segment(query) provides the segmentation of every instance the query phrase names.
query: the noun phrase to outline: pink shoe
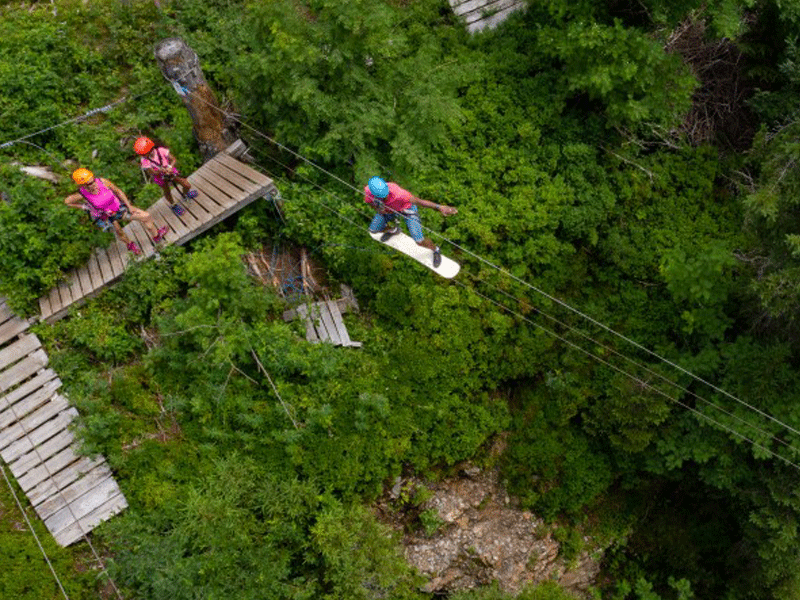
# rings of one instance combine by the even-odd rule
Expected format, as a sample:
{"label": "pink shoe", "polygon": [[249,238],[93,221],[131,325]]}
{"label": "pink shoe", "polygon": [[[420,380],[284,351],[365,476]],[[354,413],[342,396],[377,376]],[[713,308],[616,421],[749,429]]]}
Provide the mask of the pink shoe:
{"label": "pink shoe", "polygon": [[136,256],[140,255],[141,254],[141,250],[137,243],[132,241],[127,244],[127,248],[130,252]]}
{"label": "pink shoe", "polygon": [[157,230],[157,234],[156,235],[153,239],[155,243],[158,243],[162,241],[169,230],[166,226]]}

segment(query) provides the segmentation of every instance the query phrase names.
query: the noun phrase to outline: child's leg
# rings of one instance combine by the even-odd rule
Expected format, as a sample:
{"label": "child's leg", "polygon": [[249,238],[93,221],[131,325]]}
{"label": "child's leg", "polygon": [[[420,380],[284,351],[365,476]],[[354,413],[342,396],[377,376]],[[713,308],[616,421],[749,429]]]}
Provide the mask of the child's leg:
{"label": "child's leg", "polygon": [[115,221],[112,224],[117,238],[124,242],[127,246],[131,241],[125,233],[122,228],[119,222]]}
{"label": "child's leg", "polygon": [[154,223],[152,216],[147,212],[136,207],[131,207],[131,219],[141,222],[150,235],[154,238],[158,236],[159,232]]}
{"label": "child's leg", "polygon": [[186,178],[181,177],[174,174],[173,179],[177,184],[181,186],[183,195],[187,194],[190,189],[191,191],[191,185]]}
{"label": "child's leg", "polygon": [[168,181],[166,181],[160,184],[159,184],[162,190],[164,197],[168,204],[173,205],[174,203],[171,192],[171,187]]}

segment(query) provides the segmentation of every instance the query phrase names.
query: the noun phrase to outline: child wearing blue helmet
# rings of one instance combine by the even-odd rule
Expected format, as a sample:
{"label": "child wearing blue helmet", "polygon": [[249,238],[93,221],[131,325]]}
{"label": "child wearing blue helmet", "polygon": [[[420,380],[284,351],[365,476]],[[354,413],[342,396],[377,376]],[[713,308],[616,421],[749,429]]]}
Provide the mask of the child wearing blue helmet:
{"label": "child wearing blue helmet", "polygon": [[443,215],[448,216],[457,214],[457,209],[418,198],[395,183],[386,181],[377,176],[370,178],[364,189],[366,202],[378,210],[369,227],[370,232],[375,233],[384,232],[381,241],[385,241],[400,231],[394,223],[397,216],[403,216],[410,235],[418,245],[433,250],[433,267],[438,268],[441,263],[441,251],[430,239],[424,237],[417,207],[421,206],[437,210]]}

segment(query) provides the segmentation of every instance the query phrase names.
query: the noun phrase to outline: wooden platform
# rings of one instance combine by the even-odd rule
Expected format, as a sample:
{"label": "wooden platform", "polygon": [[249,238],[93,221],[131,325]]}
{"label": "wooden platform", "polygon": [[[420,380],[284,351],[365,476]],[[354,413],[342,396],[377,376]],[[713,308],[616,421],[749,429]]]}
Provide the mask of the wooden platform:
{"label": "wooden platform", "polygon": [[[220,153],[187,178],[198,193],[198,197],[183,204],[187,212],[181,217],[176,216],[163,198],[148,208],[158,227],[168,224],[170,231],[159,247],[170,244],[184,244],[258,198],[275,196],[278,192],[271,179],[224,153]],[[120,278],[131,260],[143,260],[153,255],[157,250],[141,224],[137,222],[130,222],[124,229],[130,238],[138,242],[144,253],[136,259],[129,253],[124,244],[115,239],[108,248],[97,248],[86,265],[67,274],[64,281],[39,300],[41,319],[51,323],[67,315],[70,308],[81,304]]]}
{"label": "wooden platform", "polygon": [[306,328],[306,339],[312,343],[325,342],[348,347],[361,347],[362,343],[351,340],[342,318],[342,313],[351,308],[358,309],[358,305],[350,289],[343,285],[343,291],[348,290],[342,299],[303,304],[293,309],[288,310],[283,313],[284,320],[288,321],[298,317],[304,320]]}
{"label": "wooden platform", "polygon": [[522,0],[448,0],[455,14],[463,19],[469,32],[473,33],[484,29],[493,28],[500,24],[513,12],[524,8],[527,4]]}
{"label": "wooden platform", "polygon": [[30,322],[15,316],[0,299],[0,457],[9,468],[36,511],[59,544],[64,547],[77,541],[99,524],[125,508],[127,503],[103,458],[79,457],[74,446],[75,440],[68,427],[77,414],[60,392],[61,383],[56,373],[47,367],[48,358],[36,336],[27,332]]}

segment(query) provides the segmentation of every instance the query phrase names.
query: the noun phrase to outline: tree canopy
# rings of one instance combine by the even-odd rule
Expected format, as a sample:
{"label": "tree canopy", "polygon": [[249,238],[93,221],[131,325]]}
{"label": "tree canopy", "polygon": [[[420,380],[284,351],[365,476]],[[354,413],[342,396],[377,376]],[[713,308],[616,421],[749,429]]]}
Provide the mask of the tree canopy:
{"label": "tree canopy", "polygon": [[[206,77],[238,120],[257,165],[276,179],[284,204],[255,203],[187,248],[168,248],[159,260],[134,265],[114,288],[54,325],[36,326],[80,418],[84,449],[107,456],[129,501],[129,509],[98,529],[115,581],[134,598],[424,598],[420,578],[403,560],[396,534],[369,509],[401,473],[434,479],[456,474],[465,461],[496,469],[520,505],[574,532],[564,550],[586,538],[609,540],[596,593],[603,598],[800,598],[798,338],[800,231],[798,224],[797,5],[780,0],[730,0],[711,6],[696,0],[552,0],[531,3],[496,30],[470,36],[445,2],[377,0],[163,0],[155,2],[65,2],[0,6],[0,128],[9,142],[58,123],[58,127],[1,148],[0,292],[20,313],[36,311],[35,299],[108,238],[60,203],[71,190],[67,172],[79,164],[116,182],[145,208],[160,195],[154,185],[143,185],[130,146],[140,132],[163,137],[188,172],[199,163],[184,107],[156,67],[151,46],[161,38],[179,34],[198,52]],[[283,322],[284,300],[250,276],[240,256],[256,248],[302,244],[325,269],[330,282],[352,285],[363,311],[345,317],[353,338],[366,341],[359,351],[308,344],[300,325]],[[358,191],[373,173],[392,179],[418,196],[459,207],[455,218],[422,211],[423,224],[445,252],[463,264],[452,284],[369,241],[364,232],[371,214]],[[727,88],[710,85],[720,46],[738,94],[725,123],[740,123],[737,137],[709,116]],[[44,593],[16,565],[3,572],[0,588],[33,600]],[[30,180],[19,164],[47,164],[63,178],[59,185]],[[523,591],[521,598],[563,598],[567,593],[550,585]],[[506,597],[496,586],[455,595],[464,600]],[[669,41],[691,24],[697,34],[678,46]],[[90,597],[93,584],[76,574],[74,586]],[[501,435],[506,448],[499,458],[488,450]],[[124,98],[108,112],[75,118]]]}

